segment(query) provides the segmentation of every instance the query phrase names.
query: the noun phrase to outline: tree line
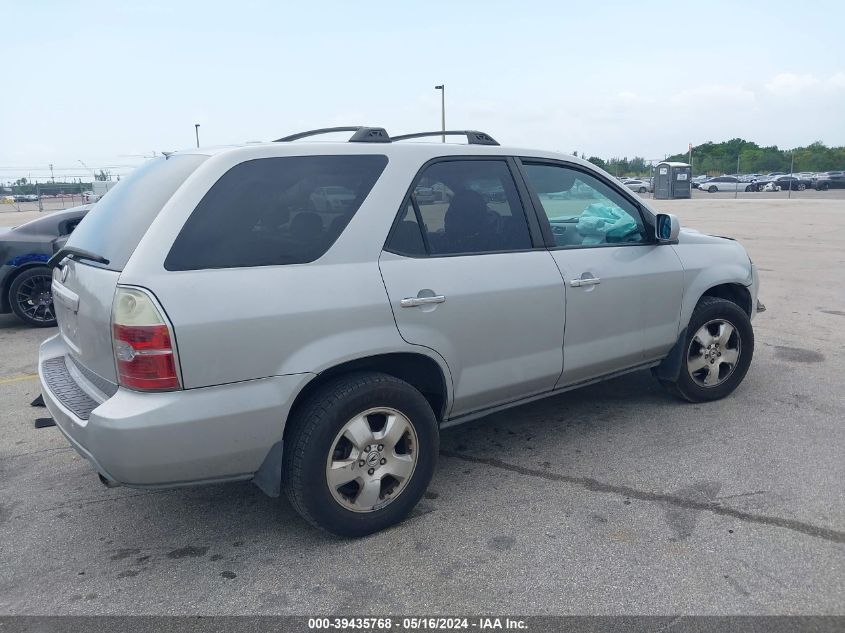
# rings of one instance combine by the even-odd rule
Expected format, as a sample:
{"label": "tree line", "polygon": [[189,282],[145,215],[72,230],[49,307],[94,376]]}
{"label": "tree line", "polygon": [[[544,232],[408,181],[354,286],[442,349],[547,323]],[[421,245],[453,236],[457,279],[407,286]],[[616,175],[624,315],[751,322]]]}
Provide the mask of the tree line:
{"label": "tree line", "polygon": [[[840,170],[845,169],[845,147],[828,147],[820,141],[791,150],[780,149],[776,146],[762,147],[753,142],[737,138],[718,143],[708,142],[692,148],[693,173],[712,175],[739,173],[803,172],[814,172]],[[653,162],[640,157],[603,159],[595,156],[581,156],[614,175],[625,176],[650,175]],[[668,156],[665,160],[670,161],[689,162],[689,151]]]}

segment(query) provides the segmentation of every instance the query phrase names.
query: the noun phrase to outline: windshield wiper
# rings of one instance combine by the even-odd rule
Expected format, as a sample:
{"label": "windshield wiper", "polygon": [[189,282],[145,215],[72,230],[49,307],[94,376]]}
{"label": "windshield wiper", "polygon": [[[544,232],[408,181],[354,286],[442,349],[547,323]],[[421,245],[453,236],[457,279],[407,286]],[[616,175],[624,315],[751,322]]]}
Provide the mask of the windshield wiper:
{"label": "windshield wiper", "polygon": [[65,246],[55,253],[47,262],[48,267],[56,267],[65,257],[83,260],[89,260],[106,266],[110,263],[108,259],[84,249],[71,246]]}

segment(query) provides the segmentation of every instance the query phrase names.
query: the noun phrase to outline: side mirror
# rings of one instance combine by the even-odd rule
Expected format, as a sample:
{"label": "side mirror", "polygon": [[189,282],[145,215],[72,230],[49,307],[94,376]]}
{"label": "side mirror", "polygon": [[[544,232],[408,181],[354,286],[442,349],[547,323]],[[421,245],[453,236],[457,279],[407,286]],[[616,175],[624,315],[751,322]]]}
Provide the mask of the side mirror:
{"label": "side mirror", "polygon": [[657,221],[656,236],[659,242],[666,242],[673,243],[678,240],[680,229],[680,223],[677,217],[671,214],[657,214]]}

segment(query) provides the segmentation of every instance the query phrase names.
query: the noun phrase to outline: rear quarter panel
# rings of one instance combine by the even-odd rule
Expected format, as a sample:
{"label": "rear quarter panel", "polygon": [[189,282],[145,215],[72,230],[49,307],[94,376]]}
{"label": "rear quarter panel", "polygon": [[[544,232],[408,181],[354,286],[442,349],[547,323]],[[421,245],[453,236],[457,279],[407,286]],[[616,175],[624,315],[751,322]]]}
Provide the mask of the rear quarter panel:
{"label": "rear quarter panel", "polygon": [[376,261],[368,263],[346,264],[316,264],[198,271],[172,272],[157,278],[149,283],[173,324],[185,387],[191,388],[280,375],[322,371],[345,361],[381,353],[415,351],[399,337]]}

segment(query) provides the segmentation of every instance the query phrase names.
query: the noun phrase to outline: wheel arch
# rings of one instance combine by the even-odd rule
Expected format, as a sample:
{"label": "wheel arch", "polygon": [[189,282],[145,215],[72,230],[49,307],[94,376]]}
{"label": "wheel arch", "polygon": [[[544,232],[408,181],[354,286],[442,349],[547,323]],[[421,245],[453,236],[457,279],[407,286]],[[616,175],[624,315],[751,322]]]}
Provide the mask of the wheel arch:
{"label": "wheel arch", "polygon": [[740,283],[723,283],[711,287],[704,291],[696,303],[697,306],[702,298],[707,296],[712,297],[721,298],[732,302],[739,306],[750,318],[753,314],[753,310],[751,294],[746,286]]}
{"label": "wheel arch", "polygon": [[688,332],[689,322],[696,308],[704,297],[711,297],[723,299],[734,303],[747,314],[751,317],[752,303],[751,294],[746,286],[737,282],[731,282],[714,285],[705,290],[697,299],[688,314],[686,314],[676,343],[658,366],[652,369],[652,374],[660,381],[673,381],[677,379],[683,362],[684,344]]}
{"label": "wheel arch", "polygon": [[417,352],[392,352],[356,358],[329,367],[316,374],[298,393],[291,407],[289,417],[295,414],[298,407],[311,395],[331,380],[339,376],[359,371],[370,371],[383,373],[407,382],[418,390],[430,404],[439,423],[445,419],[451,397],[450,380],[442,366],[433,357]]}
{"label": "wheel arch", "polygon": [[[405,381],[417,388],[431,405],[438,423],[443,421],[449,409],[452,397],[451,376],[448,369],[432,356],[419,352],[404,352],[396,351],[361,357],[337,363],[318,372],[299,390],[288,412],[287,419],[290,419],[310,396],[331,380],[339,376],[358,371],[372,371],[384,373]],[[285,424],[281,440],[272,446],[259,469],[254,476],[253,481],[267,496],[276,497],[280,496],[284,445],[290,425]]]}

